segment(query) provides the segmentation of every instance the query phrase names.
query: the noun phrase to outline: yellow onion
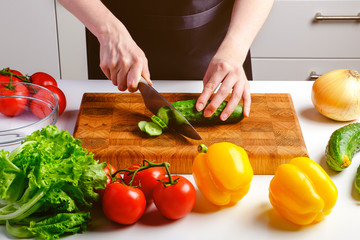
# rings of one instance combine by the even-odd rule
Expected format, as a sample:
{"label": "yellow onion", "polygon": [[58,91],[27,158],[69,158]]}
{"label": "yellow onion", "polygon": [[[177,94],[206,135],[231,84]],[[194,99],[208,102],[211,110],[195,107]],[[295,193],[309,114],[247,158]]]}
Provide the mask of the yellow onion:
{"label": "yellow onion", "polygon": [[325,116],[331,119],[339,121],[349,121],[358,119],[360,116],[360,75],[356,70],[338,69],[327,73],[319,77],[314,83],[312,89],[312,101],[316,109]]}

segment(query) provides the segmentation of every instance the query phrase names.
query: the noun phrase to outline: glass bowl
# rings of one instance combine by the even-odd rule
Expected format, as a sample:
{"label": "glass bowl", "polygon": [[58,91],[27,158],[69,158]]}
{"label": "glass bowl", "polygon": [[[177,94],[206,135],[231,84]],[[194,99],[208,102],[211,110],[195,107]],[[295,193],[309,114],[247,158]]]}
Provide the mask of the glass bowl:
{"label": "glass bowl", "polygon": [[57,122],[58,116],[58,100],[52,92],[46,88],[35,84],[15,81],[10,84],[9,82],[0,82],[0,146],[5,146],[17,144],[26,138],[26,136],[37,130],[41,129],[47,125],[53,125]]}

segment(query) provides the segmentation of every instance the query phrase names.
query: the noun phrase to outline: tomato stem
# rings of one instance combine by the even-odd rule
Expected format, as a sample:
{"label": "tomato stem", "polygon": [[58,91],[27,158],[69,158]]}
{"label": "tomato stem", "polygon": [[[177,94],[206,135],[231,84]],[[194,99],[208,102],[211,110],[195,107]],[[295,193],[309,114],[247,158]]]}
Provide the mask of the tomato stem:
{"label": "tomato stem", "polygon": [[132,175],[131,179],[129,183],[129,186],[131,186],[137,172],[145,170],[149,168],[156,167],[164,167],[169,178],[169,181],[160,181],[167,185],[172,185],[176,184],[178,179],[173,180],[171,176],[171,173],[169,169],[170,165],[168,162],[157,163],[144,159],[141,165],[135,169],[134,170],[124,169],[117,170],[116,172],[111,175],[112,177],[121,172],[125,172],[129,174],[127,175]]}
{"label": "tomato stem", "polygon": [[9,86],[10,84],[11,86],[13,77],[15,77],[21,80],[22,81],[30,83],[30,81],[27,76],[26,76],[15,74],[12,72],[11,72],[10,68],[5,68],[1,70],[0,71],[0,75],[6,76],[10,76]]}

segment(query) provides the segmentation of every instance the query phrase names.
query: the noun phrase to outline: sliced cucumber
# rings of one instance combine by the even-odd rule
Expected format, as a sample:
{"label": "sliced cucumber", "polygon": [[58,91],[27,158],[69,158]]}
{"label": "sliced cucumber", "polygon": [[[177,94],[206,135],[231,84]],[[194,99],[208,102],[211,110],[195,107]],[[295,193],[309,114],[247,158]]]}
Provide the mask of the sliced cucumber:
{"label": "sliced cucumber", "polygon": [[180,115],[182,114],[175,110],[171,111],[173,112],[174,119],[176,124],[178,125],[187,124],[187,122],[184,118],[184,117]]}
{"label": "sliced cucumber", "polygon": [[139,129],[144,132],[145,130],[145,126],[147,122],[148,121],[140,121],[138,124]]}
{"label": "sliced cucumber", "polygon": [[144,125],[144,130],[148,135],[153,136],[157,136],[161,135],[163,131],[161,127],[157,124],[153,122],[146,122],[145,127]]}
{"label": "sliced cucumber", "polygon": [[170,114],[172,114],[171,109],[169,107],[165,106],[163,107],[162,107],[158,110],[157,115],[166,125],[168,125],[171,117],[170,118]]}
{"label": "sliced cucumber", "polygon": [[157,124],[164,130],[168,129],[168,127],[166,123],[161,119],[157,116],[155,115],[154,114],[151,118],[152,121]]}

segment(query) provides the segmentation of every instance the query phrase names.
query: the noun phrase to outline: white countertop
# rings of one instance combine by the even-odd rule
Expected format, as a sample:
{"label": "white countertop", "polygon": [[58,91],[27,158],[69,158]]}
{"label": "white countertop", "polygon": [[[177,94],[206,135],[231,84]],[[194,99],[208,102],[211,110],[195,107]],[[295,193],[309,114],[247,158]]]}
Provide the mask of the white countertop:
{"label": "white countertop", "polygon": [[[349,123],[331,121],[319,114],[311,102],[311,89],[313,82],[308,81],[254,81],[250,83],[252,93],[290,93],[301,127],[310,158],[319,163],[332,178],[339,191],[338,200],[331,214],[326,217],[323,221],[317,224],[305,227],[299,227],[288,222],[280,217],[273,209],[268,198],[268,187],[273,175],[255,175],[252,181],[250,190],[246,196],[234,206],[221,209],[217,209],[205,201],[199,192],[194,210],[182,219],[174,221],[166,220],[158,213],[153,205],[149,207],[142,218],[136,223],[130,226],[123,226],[110,222],[102,215],[101,211],[94,211],[92,215],[93,220],[85,233],[69,236],[64,239],[94,239],[98,240],[110,238],[123,239],[182,239],[273,239],[280,240],[293,238],[302,240],[309,239],[358,239],[358,227],[360,220],[360,196],[353,187],[356,170],[360,162],[360,154],[355,155],[352,165],[341,173],[337,173],[328,168],[325,162],[324,152],[331,133],[340,127]],[[118,92],[111,82],[106,80],[59,80],[59,86],[64,92],[67,98],[67,108],[56,124],[59,128],[73,132],[81,101],[84,92]],[[154,81],[154,87],[160,92],[202,92],[202,81]],[[12,239],[5,232],[4,227],[0,227],[0,239]],[[189,180],[193,181],[192,175],[186,175]]]}

